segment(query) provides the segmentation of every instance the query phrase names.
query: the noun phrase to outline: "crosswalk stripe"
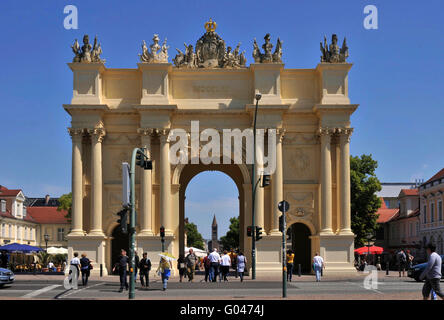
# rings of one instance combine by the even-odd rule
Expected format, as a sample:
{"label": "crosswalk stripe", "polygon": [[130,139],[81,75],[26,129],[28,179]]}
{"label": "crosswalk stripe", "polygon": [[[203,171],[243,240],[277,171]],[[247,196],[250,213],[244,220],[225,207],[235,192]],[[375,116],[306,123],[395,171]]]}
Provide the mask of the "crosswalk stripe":
{"label": "crosswalk stripe", "polygon": [[48,286],[41,289],[36,290],[24,295],[23,298],[32,298],[37,296],[41,294],[52,290],[56,288],[62,286],[60,285],[50,285],[52,286]]}

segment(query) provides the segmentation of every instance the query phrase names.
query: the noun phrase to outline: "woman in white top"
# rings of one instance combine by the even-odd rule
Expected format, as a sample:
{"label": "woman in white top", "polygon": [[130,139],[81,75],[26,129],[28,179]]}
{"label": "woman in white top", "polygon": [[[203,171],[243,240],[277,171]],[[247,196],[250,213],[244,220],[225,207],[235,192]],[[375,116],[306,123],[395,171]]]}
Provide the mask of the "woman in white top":
{"label": "woman in white top", "polygon": [[241,282],[243,282],[244,274],[245,269],[247,260],[245,256],[244,256],[242,252],[239,252],[237,259],[237,271],[240,277]]}
{"label": "woman in white top", "polygon": [[227,276],[229,272],[229,268],[231,265],[231,261],[230,257],[227,253],[227,250],[224,250],[224,253],[221,258],[221,264],[220,262],[222,273],[222,274],[224,281],[228,281]]}
{"label": "woman in white top", "polygon": [[313,268],[315,272],[316,278],[316,282],[320,282],[321,278],[321,273],[323,268],[325,268],[325,266],[323,258],[320,255],[319,257],[319,253],[316,253],[314,258],[313,259]]}

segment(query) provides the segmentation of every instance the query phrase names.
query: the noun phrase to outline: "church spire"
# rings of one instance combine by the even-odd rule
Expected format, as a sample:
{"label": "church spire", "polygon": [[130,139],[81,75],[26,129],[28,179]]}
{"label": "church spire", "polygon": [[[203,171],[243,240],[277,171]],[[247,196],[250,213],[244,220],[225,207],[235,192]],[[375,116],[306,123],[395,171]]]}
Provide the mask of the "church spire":
{"label": "church spire", "polygon": [[217,224],[215,213],[214,215],[212,225],[213,227],[218,225]]}

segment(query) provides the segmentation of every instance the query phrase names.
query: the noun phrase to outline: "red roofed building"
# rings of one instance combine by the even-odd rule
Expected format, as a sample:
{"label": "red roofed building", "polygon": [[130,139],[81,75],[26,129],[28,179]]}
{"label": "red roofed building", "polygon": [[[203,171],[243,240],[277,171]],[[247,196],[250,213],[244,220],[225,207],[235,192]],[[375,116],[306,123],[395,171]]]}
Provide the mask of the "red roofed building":
{"label": "red roofed building", "polygon": [[419,207],[419,194],[418,189],[401,189],[398,196],[399,207],[390,209],[386,207],[384,199],[382,198],[382,205],[377,213],[379,216],[377,221],[381,226],[378,232],[376,244],[381,246],[390,251],[395,251],[401,248],[409,250],[413,256],[421,256],[420,234]]}
{"label": "red roofed building", "polygon": [[[66,217],[66,212],[58,211],[56,206],[50,206],[48,201],[45,201],[47,205],[42,207],[32,206],[30,201],[25,197],[21,189],[9,189],[0,185],[0,245],[11,243],[18,243],[44,247],[46,245],[45,234],[49,236],[48,246],[66,247],[67,243],[65,236],[69,231],[70,223]],[[53,201],[52,204],[57,203],[57,201]],[[24,205],[29,202],[29,206]],[[45,197],[49,200],[49,196]],[[36,200],[31,201],[36,203]]]}
{"label": "red roofed building", "polygon": [[444,190],[444,167],[428,180],[420,186],[419,190],[420,202],[421,200],[420,209],[421,233],[421,240],[424,245],[430,242],[434,243],[437,247],[437,253],[444,254],[444,225],[443,212]]}

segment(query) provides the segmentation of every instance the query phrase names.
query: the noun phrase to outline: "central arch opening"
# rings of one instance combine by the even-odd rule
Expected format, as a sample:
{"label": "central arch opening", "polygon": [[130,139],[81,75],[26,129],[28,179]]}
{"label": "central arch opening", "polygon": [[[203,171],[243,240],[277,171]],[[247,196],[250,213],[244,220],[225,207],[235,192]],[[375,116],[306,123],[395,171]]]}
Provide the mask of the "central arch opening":
{"label": "central arch opening", "polygon": [[[219,238],[226,235],[230,225],[230,218],[235,218],[239,219],[239,235],[238,244],[236,249],[244,250],[244,202],[245,197],[244,192],[244,177],[240,168],[236,165],[226,165],[222,164],[210,165],[197,164],[197,165],[188,164],[184,166],[180,174],[179,182],[180,186],[179,193],[180,202],[179,211],[179,254],[185,253],[185,248],[189,243],[186,242],[185,227],[186,220],[197,225],[198,230],[207,241],[204,250],[208,249],[208,240],[210,241],[209,246],[223,249],[223,245]],[[214,217],[216,217],[217,229],[217,234],[212,225],[214,221]]]}

